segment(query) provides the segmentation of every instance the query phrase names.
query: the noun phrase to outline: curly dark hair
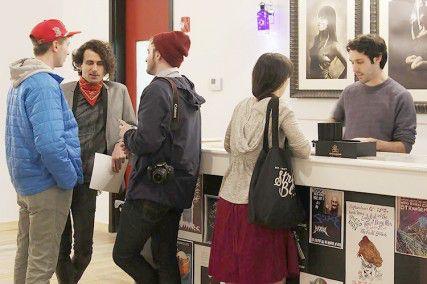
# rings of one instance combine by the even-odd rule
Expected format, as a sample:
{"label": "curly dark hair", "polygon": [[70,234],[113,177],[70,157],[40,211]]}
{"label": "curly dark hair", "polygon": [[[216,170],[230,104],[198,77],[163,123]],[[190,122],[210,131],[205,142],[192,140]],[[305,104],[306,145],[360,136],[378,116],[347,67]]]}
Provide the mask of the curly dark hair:
{"label": "curly dark hair", "polygon": [[80,68],[83,63],[83,56],[85,51],[89,49],[98,54],[103,62],[104,63],[105,73],[108,74],[110,79],[114,78],[115,68],[115,57],[110,43],[97,40],[93,39],[85,43],[76,50],[72,55],[72,62],[74,70],[78,71],[78,73],[81,77],[82,73]]}
{"label": "curly dark hair", "polygon": [[365,54],[369,57],[372,64],[374,63],[374,57],[382,56],[380,63],[380,68],[383,69],[387,61],[388,54],[387,53],[387,47],[384,39],[379,36],[375,34],[367,34],[365,35],[359,35],[354,39],[349,41],[346,47],[347,51],[356,50],[357,52]]}

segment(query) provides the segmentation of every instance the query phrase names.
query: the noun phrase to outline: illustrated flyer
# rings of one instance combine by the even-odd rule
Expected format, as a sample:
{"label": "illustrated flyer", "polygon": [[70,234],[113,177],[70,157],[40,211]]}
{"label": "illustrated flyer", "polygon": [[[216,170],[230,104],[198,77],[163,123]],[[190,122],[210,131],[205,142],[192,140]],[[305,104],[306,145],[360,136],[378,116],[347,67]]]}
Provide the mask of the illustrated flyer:
{"label": "illustrated flyer", "polygon": [[390,207],[360,203],[346,201],[346,279],[345,283],[352,284],[385,283],[394,283],[394,208]]}
{"label": "illustrated flyer", "polygon": [[398,253],[420,257],[427,258],[427,200],[414,199],[408,198],[396,197],[396,252]]}

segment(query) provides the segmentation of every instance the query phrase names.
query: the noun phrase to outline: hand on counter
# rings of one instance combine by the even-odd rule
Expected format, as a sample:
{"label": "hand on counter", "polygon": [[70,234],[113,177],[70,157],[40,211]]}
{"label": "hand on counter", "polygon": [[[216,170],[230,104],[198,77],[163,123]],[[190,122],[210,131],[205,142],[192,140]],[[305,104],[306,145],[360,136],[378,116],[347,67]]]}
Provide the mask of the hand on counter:
{"label": "hand on counter", "polygon": [[362,142],[378,142],[378,140],[374,138],[368,137],[364,137],[362,138],[354,138],[351,140],[358,140]]}
{"label": "hand on counter", "polygon": [[375,142],[376,144],[376,151],[387,152],[406,153],[406,149],[404,144],[402,142],[398,141],[385,141],[369,137],[365,137],[363,138],[353,138],[353,140],[358,140],[362,142]]}

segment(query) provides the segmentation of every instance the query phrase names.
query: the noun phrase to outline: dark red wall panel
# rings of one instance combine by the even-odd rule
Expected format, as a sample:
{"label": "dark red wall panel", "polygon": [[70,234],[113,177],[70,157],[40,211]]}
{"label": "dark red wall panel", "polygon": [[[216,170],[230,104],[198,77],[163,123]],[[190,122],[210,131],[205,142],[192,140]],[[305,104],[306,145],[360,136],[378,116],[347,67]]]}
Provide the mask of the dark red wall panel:
{"label": "dark red wall panel", "polygon": [[136,103],[136,96],[141,95],[136,93],[136,42],[142,40],[147,40],[154,35],[161,32],[169,31],[171,21],[170,17],[171,13],[170,0],[127,0],[126,5],[126,50],[125,54],[126,74],[126,83],[134,108]]}

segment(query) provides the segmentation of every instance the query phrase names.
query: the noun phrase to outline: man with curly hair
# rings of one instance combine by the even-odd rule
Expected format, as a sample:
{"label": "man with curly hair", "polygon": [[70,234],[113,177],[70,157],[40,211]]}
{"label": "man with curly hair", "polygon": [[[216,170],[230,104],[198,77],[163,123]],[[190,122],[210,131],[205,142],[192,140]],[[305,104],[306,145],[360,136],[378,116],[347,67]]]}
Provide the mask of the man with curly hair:
{"label": "man with curly hair", "polygon": [[[93,240],[94,223],[97,191],[89,188],[93,167],[95,153],[103,153],[112,155],[112,171],[118,172],[127,156],[120,146],[124,143],[119,139],[119,119],[132,124],[136,123],[135,113],[126,87],[122,84],[105,79],[110,79],[114,76],[115,60],[111,47],[108,43],[98,40],[90,40],[82,45],[72,56],[74,69],[78,72],[81,79],[61,85],[67,101],[76,119],[78,126],[84,177],[84,184],[74,187],[71,209],[62,237],[58,262],[56,272],[59,283],[77,283],[81,278],[91,259]],[[70,258],[72,242],[74,244],[74,256]],[[74,232],[74,243],[72,241]]]}

